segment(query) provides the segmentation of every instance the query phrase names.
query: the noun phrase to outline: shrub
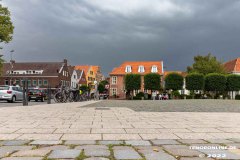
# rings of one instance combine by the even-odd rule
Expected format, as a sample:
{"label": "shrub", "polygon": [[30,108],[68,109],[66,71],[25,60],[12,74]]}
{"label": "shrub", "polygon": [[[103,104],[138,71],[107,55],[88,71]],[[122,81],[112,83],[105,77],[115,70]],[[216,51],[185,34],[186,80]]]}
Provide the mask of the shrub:
{"label": "shrub", "polygon": [[180,98],[180,94],[179,91],[173,91],[172,94],[174,98]]}
{"label": "shrub", "polygon": [[236,95],[235,98],[236,100],[240,100],[240,95]]}
{"label": "shrub", "polygon": [[142,98],[137,96],[135,96],[134,95],[133,100],[142,100]]}
{"label": "shrub", "polygon": [[191,90],[189,91],[202,90],[204,89],[204,76],[203,74],[193,73],[192,74],[188,74],[186,77],[186,89]]}
{"label": "shrub", "polygon": [[136,94],[136,97],[144,97],[144,93],[142,92],[140,92]]}

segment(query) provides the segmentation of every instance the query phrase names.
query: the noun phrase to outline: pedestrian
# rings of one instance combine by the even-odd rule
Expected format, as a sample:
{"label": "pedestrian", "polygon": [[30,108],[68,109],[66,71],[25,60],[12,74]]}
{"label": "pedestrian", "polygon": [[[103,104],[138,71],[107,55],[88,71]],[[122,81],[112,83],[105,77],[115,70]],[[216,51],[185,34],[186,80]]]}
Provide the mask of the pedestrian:
{"label": "pedestrian", "polygon": [[154,91],[153,90],[152,95],[153,100],[156,100],[156,92]]}
{"label": "pedestrian", "polygon": [[159,100],[162,100],[162,94],[159,94]]}

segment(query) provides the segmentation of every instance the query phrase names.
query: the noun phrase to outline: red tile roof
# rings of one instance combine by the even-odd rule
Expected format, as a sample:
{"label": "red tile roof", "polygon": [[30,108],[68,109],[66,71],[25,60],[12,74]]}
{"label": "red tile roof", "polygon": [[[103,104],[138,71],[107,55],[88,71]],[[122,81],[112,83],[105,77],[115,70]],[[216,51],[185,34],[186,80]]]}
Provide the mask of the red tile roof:
{"label": "red tile roof", "polygon": [[[113,69],[111,73],[109,74],[112,75],[124,75],[128,73],[125,72],[126,66],[130,66],[132,67],[132,71],[131,73],[145,74],[150,73],[151,73],[152,66],[157,66],[157,68],[158,72],[156,73],[163,74],[163,62],[161,61],[145,61],[141,62],[141,61],[139,62],[126,62],[122,63],[119,67]],[[138,71],[138,67],[140,66],[144,66],[145,72],[143,73],[139,73]]]}
{"label": "red tile roof", "polygon": [[[43,70],[43,73],[38,75],[36,74],[33,75],[36,76],[58,76],[60,70],[63,65],[63,62],[15,62],[14,60],[13,67],[12,69],[10,63],[3,63],[2,74],[2,76],[8,76],[10,75],[6,72],[12,70],[14,71],[19,70]],[[25,74],[27,75],[20,75],[23,76],[29,76],[29,74]]]}
{"label": "red tile roof", "polygon": [[240,72],[240,58],[237,58],[228,62],[224,63],[224,68],[225,68],[227,72]]}
{"label": "red tile roof", "polygon": [[91,66],[89,65],[78,65],[80,66],[75,66],[75,69],[78,70],[82,70],[86,73],[84,74],[87,74]]}

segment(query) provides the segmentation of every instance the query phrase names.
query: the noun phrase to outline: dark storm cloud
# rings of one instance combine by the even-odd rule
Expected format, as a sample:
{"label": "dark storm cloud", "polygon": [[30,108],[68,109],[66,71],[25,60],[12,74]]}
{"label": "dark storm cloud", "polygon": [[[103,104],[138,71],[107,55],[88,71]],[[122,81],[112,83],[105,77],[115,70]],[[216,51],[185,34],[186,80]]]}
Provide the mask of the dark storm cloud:
{"label": "dark storm cloud", "polygon": [[2,3],[10,9],[15,27],[14,40],[9,44],[4,46],[4,55],[9,60],[8,50],[15,49],[14,58],[19,61],[50,61],[61,60],[64,58],[68,58],[71,64],[88,64],[101,65],[105,73],[109,72],[123,61],[148,60],[163,60],[167,70],[185,70],[186,66],[191,64],[194,55],[212,53],[220,59],[224,61],[239,57],[240,25],[239,17],[240,13],[240,0],[203,0],[199,1],[193,0],[131,0],[127,1],[117,0],[23,0],[3,0]]}

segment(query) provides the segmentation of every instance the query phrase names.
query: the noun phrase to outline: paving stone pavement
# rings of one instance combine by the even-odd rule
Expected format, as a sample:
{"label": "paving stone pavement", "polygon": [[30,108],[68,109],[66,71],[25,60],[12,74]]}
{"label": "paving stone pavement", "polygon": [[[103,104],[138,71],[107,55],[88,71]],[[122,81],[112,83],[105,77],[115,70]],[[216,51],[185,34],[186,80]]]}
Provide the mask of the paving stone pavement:
{"label": "paving stone pavement", "polygon": [[[124,106],[120,107],[112,107],[112,101],[104,101],[102,102],[92,101],[75,103],[65,104],[57,104],[33,106],[6,107],[0,108],[0,140],[23,140],[16,145],[22,145],[29,140],[39,140],[39,144],[43,140],[52,141],[51,144],[59,144],[59,140],[67,140],[70,144],[72,140],[76,144],[77,140],[82,141],[87,144],[92,144],[91,140],[113,141],[130,140],[128,141],[137,140],[170,139],[221,139],[240,138],[240,113],[218,112],[137,112]],[[123,102],[132,106],[139,104],[134,101]],[[143,103],[150,106],[145,107],[150,108],[152,101],[143,101]],[[121,101],[115,101],[116,106],[123,103]],[[15,145],[15,141],[8,145]],[[102,104],[105,106],[100,107],[98,106]],[[192,105],[192,100],[188,102]],[[197,103],[202,101],[196,101]],[[86,107],[90,105],[91,107]]]}
{"label": "paving stone pavement", "polygon": [[[60,141],[61,145],[56,144],[52,144],[52,141],[43,141],[39,144],[34,142],[40,142],[38,141],[29,141],[29,143],[22,145],[21,140],[18,146],[9,146],[4,144],[14,143],[18,142],[15,140],[11,141],[1,141],[0,150],[0,160],[52,160],[57,159],[62,160],[66,159],[77,160],[124,160],[191,160],[229,159],[234,160],[240,160],[240,149],[236,146],[240,146],[239,139],[233,139],[219,140],[220,143],[211,143],[207,140],[200,139],[195,141],[189,140],[181,141],[178,139],[175,140],[171,139],[168,140],[151,140],[145,141],[141,140],[127,141],[104,141],[105,144],[100,143],[101,141],[91,141],[91,144],[83,144],[87,141],[76,141],[76,143],[72,142],[70,144],[66,141]],[[221,143],[225,141],[226,143]],[[220,158],[215,158],[218,156]]]}
{"label": "paving stone pavement", "polygon": [[[5,108],[7,107],[0,108],[0,159],[7,160],[29,160],[72,159],[79,160],[83,159],[102,160],[128,159],[155,160],[170,160],[175,159],[179,160],[218,159],[240,159],[240,113],[214,112],[150,112],[137,112],[131,109],[123,107],[108,107],[107,102],[104,102],[105,106],[98,106],[103,103],[97,103],[93,101],[88,102],[65,104],[58,104],[34,106],[24,106]],[[220,146],[225,146],[224,149],[216,148]],[[89,105],[97,107],[86,107],[86,105]],[[148,103],[144,101],[144,104]]]}

